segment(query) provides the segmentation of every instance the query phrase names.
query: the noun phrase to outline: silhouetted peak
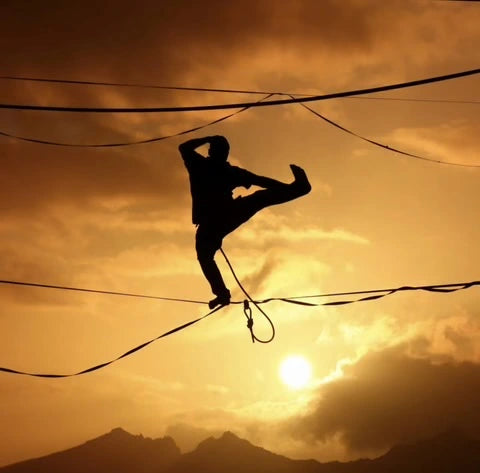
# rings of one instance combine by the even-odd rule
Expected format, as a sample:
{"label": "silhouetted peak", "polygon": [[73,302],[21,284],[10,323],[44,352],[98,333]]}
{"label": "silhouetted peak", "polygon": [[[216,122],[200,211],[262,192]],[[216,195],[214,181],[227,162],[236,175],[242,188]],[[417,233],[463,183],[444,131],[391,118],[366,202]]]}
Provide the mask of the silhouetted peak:
{"label": "silhouetted peak", "polygon": [[239,437],[231,431],[225,431],[221,436],[217,438],[211,437],[207,438],[198,445],[197,450],[220,450],[225,451],[235,449],[235,450],[249,448],[256,448],[248,441]]}
{"label": "silhouetted peak", "polygon": [[178,447],[172,437],[166,437],[153,439],[148,437],[144,437],[142,434],[134,435],[119,427],[113,429],[109,432],[101,436],[88,441],[84,444],[92,447],[97,446],[100,448],[141,448],[145,449],[155,448],[171,452],[180,454]]}
{"label": "silhouetted peak", "polygon": [[170,473],[183,473],[189,471],[201,471],[211,473],[223,473],[226,471],[241,473],[252,471],[265,472],[280,472],[287,473],[287,471],[293,473],[290,467],[293,465],[293,461],[287,458],[268,451],[261,447],[253,445],[248,441],[239,437],[234,433],[227,431],[217,438],[210,437],[199,444],[194,451],[184,454],[177,463]]}
{"label": "silhouetted peak", "polygon": [[119,427],[113,429],[109,432],[98,437],[92,439],[86,442],[86,444],[106,443],[123,443],[128,442],[132,440],[136,437],[123,429]]}
{"label": "silhouetted peak", "polygon": [[9,472],[22,473],[62,473],[68,471],[69,473],[98,472],[137,473],[157,473],[165,470],[181,456],[180,450],[171,437],[167,437],[154,439],[132,434],[121,428],[114,428],[110,432],[74,447],[42,457],[19,463],[9,466]]}
{"label": "silhouetted peak", "polygon": [[219,439],[220,440],[224,442],[247,442],[246,440],[242,439],[230,431],[225,431]]}
{"label": "silhouetted peak", "polygon": [[106,435],[119,438],[131,437],[134,436],[120,427],[117,427],[113,429],[107,434]]}

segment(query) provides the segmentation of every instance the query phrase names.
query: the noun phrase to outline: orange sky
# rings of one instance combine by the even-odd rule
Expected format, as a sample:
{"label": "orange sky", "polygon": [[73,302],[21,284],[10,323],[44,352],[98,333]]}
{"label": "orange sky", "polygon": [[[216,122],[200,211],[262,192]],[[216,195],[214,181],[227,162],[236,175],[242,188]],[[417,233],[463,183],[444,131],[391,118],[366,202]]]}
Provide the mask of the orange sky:
{"label": "orange sky", "polygon": [[[480,436],[480,329],[478,288],[452,294],[404,293],[377,301],[334,308],[306,308],[274,303],[264,307],[278,328],[274,344],[252,344],[238,305],[94,374],[54,381],[0,373],[0,465],[64,449],[118,427],[153,437],[171,434],[185,450],[207,435],[229,429],[263,447],[292,457],[342,460],[380,454],[393,444],[432,435],[454,425]],[[228,2],[86,1],[78,3],[2,0],[0,14],[6,21],[0,37],[2,74],[9,75],[170,85],[326,93],[424,78],[478,67],[480,6],[472,2],[402,1],[254,1]],[[231,143],[231,163],[285,181],[291,181],[289,162],[305,167],[314,190],[298,201],[264,211],[224,240],[224,248],[245,285],[255,298],[474,280],[478,279],[480,188],[478,184],[480,170],[441,165],[405,158],[372,146],[331,127],[297,105],[254,109],[190,137],[223,133]],[[42,146],[0,138],[0,278],[208,300],[211,294],[196,261],[187,174],[177,150],[181,138],[135,147],[92,150]],[[28,371],[74,372],[113,357],[150,338],[204,313],[201,306],[17,287],[0,286],[0,365]],[[452,162],[479,164],[479,104],[343,99],[312,104],[313,108],[358,133],[406,151]],[[43,139],[81,143],[127,141],[172,133],[221,117],[222,112],[178,114],[93,116],[4,110],[0,114],[0,131]],[[0,81],[0,102],[90,106],[154,106],[256,100],[258,96],[220,95],[5,81]],[[479,79],[475,76],[376,96],[478,101]],[[294,352],[310,359],[315,377],[306,389],[291,392],[278,378],[279,362]],[[243,298],[220,255],[218,260],[235,300]],[[268,326],[256,315],[258,335],[268,336]]]}

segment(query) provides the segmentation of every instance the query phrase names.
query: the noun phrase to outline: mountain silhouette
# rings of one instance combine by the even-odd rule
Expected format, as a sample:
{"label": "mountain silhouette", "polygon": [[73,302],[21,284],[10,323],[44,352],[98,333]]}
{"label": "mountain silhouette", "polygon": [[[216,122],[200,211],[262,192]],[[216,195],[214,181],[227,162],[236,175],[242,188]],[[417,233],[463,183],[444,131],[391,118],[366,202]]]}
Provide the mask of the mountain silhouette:
{"label": "mountain silhouette", "polygon": [[222,472],[241,473],[253,472],[258,473],[454,473],[478,473],[480,469],[480,441],[468,437],[459,431],[451,430],[431,439],[421,441],[414,444],[396,446],[380,458],[358,460],[344,463],[338,462],[321,463],[314,460],[293,460],[254,445],[230,432],[226,432],[219,438],[209,438],[200,443],[194,451],[182,455],[171,437],[155,439],[145,438],[141,435],[132,435],[118,427],[107,434],[73,448],[42,457],[21,462],[0,468],[0,473],[171,473],[218,473]]}
{"label": "mountain silhouette", "polygon": [[369,471],[376,472],[398,472],[421,473],[425,472],[448,473],[480,473],[480,441],[467,437],[461,430],[452,429],[433,438],[421,441],[414,444],[396,446],[383,456],[374,460],[375,468]]}
{"label": "mountain silhouette", "polygon": [[120,428],[116,428],[109,433],[72,448],[46,456],[17,463],[0,468],[1,473],[114,473],[158,473],[181,456],[180,451],[172,438],[168,437],[157,439],[144,438],[142,435],[134,436]]}
{"label": "mountain silhouette", "polygon": [[302,472],[315,472],[320,464],[313,460],[293,460],[253,445],[246,440],[240,438],[230,432],[225,432],[219,439],[209,438],[200,443],[194,451],[185,454],[166,471],[170,473],[178,473],[198,471],[211,473],[230,472],[254,472],[258,473],[265,472],[287,473]]}

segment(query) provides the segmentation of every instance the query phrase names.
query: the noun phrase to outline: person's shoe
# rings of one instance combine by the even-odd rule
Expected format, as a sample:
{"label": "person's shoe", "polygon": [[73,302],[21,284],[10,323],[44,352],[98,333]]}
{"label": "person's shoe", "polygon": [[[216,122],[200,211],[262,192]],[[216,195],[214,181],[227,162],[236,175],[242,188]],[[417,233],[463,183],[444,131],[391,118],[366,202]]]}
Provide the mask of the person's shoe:
{"label": "person's shoe", "polygon": [[226,290],[226,292],[220,295],[217,295],[217,297],[211,300],[208,305],[211,310],[218,306],[218,305],[225,306],[230,304],[231,296],[230,291]]}
{"label": "person's shoe", "polygon": [[300,167],[290,163],[290,167],[295,178],[294,182],[290,184],[297,192],[298,190],[299,195],[304,195],[309,193],[311,189],[311,186],[304,170]]}

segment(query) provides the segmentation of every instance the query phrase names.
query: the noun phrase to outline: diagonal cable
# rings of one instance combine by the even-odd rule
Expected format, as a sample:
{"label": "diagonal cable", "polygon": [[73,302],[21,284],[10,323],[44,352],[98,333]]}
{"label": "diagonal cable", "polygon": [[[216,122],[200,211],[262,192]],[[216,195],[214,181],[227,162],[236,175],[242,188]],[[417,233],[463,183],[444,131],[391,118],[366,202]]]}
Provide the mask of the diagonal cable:
{"label": "diagonal cable", "polygon": [[395,90],[451,80],[478,74],[480,73],[480,69],[474,69],[440,76],[430,77],[423,79],[361,89],[343,91],[334,93],[294,98],[273,100],[268,102],[246,102],[190,106],[172,107],[79,107],[57,106],[48,106],[25,104],[12,104],[0,103],[0,109],[21,110],[57,112],[90,113],[149,113],[182,112],[213,110],[219,110],[250,107],[258,107],[282,105],[286,105],[296,103],[313,102],[337,98],[362,95],[391,90]]}
{"label": "diagonal cable", "polygon": [[[167,86],[150,84],[134,83],[102,82],[98,81],[80,80],[58,79],[18,76],[11,75],[7,76],[0,76],[0,80],[27,81],[46,83],[76,84],[83,85],[106,86],[133,88],[158,89],[176,91],[189,91],[202,92],[227,93],[259,95],[274,94],[299,97],[312,97],[314,94],[279,92],[238,89],[177,86]],[[479,105],[480,101],[470,100],[442,99],[427,99],[399,97],[358,97],[352,96],[345,98],[354,99],[390,101],[419,102],[454,104],[468,104]]]}
{"label": "diagonal cable", "polygon": [[316,116],[333,126],[351,135],[364,141],[389,151],[409,157],[434,163],[455,166],[474,168],[480,167],[479,165],[449,162],[410,153],[401,150],[365,137],[337,123],[316,111],[303,103],[299,104]]}
{"label": "diagonal cable", "polygon": [[180,331],[188,327],[197,323],[213,314],[224,306],[219,306],[206,314],[198,318],[176,327],[141,344],[131,349],[119,356],[111,360],[98,364],[75,373],[65,374],[57,374],[51,373],[47,374],[43,373],[35,373],[17,370],[12,368],[0,367],[0,372],[34,377],[49,378],[61,378],[72,377],[81,375],[99,370],[116,362],[123,358],[127,357],[158,340]]}
{"label": "diagonal cable", "polygon": [[[127,142],[108,143],[98,144],[77,144],[43,140],[16,135],[9,133],[0,131],[0,135],[17,140],[39,144],[65,147],[96,148],[100,148],[123,147],[157,142],[180,136],[191,133],[221,122],[241,113],[249,109],[251,106],[246,106],[234,112],[202,125],[197,126],[183,131],[172,134],[159,137],[155,137],[142,140]],[[259,102],[267,100],[274,95],[273,93],[265,96]]]}

